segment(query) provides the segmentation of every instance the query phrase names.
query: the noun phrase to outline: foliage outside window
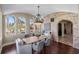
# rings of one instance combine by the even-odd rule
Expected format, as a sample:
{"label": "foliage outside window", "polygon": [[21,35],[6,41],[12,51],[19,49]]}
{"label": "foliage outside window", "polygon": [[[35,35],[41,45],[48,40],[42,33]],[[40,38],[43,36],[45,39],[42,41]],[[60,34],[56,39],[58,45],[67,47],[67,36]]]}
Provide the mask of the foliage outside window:
{"label": "foliage outside window", "polygon": [[18,20],[18,32],[25,33],[25,32],[26,20],[24,17],[19,17]]}
{"label": "foliage outside window", "polygon": [[15,17],[13,16],[8,16],[7,19],[7,32],[14,33],[15,31]]}

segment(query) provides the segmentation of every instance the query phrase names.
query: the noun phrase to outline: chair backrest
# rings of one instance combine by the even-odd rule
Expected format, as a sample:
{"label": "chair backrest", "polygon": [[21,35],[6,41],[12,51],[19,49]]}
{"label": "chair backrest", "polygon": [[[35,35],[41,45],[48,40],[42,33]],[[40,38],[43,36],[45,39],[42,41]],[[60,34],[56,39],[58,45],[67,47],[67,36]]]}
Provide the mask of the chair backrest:
{"label": "chair backrest", "polygon": [[23,45],[23,41],[20,39],[16,39],[16,50],[17,54],[32,54],[32,44],[29,44]]}
{"label": "chair backrest", "polygon": [[19,38],[17,39],[16,40],[16,45],[23,45],[23,41]]}
{"label": "chair backrest", "polygon": [[45,46],[49,46],[51,42],[51,39],[47,39],[44,41],[45,45]]}
{"label": "chair backrest", "polygon": [[38,50],[39,52],[43,49],[44,45],[44,41],[43,40],[39,42]]}
{"label": "chair backrest", "polygon": [[22,40],[18,38],[17,40],[16,38],[16,53],[19,53],[21,47],[19,47],[23,45],[23,41]]}
{"label": "chair backrest", "polygon": [[20,50],[20,54],[32,54],[32,44],[28,44],[21,46]]}
{"label": "chair backrest", "polygon": [[38,42],[37,42],[33,44],[33,48],[36,52],[40,52],[43,48],[44,44],[44,41],[40,41]]}
{"label": "chair backrest", "polygon": [[31,36],[30,34],[27,34],[23,37],[27,38]]}

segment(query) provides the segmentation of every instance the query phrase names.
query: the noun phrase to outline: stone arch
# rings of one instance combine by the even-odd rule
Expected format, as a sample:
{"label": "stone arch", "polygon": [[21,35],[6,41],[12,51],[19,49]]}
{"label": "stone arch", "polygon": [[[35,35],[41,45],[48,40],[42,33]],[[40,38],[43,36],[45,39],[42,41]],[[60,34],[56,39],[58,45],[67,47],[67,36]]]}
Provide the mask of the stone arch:
{"label": "stone arch", "polygon": [[[62,28],[62,23],[64,23],[64,26],[67,27],[69,25],[71,28],[70,27],[71,31],[70,31],[73,35],[73,23],[71,21],[67,20],[61,20],[58,24],[58,28],[59,26],[58,30],[60,30],[60,32],[62,32],[61,30],[62,30],[61,26]],[[61,35],[63,33],[59,33],[57,33]],[[63,28],[66,30],[67,30],[67,28]],[[64,32],[67,33],[65,30]]]}
{"label": "stone arch", "polygon": [[[56,25],[56,29],[58,29],[58,27],[58,23],[64,20],[69,21],[73,24],[73,35],[76,35],[75,34],[74,30],[75,32],[75,28],[77,21],[76,22],[77,18],[77,17],[72,16],[74,15],[67,14],[65,15],[60,16],[54,19],[57,21],[55,21]],[[57,31],[56,33],[57,37],[56,35],[57,39],[56,41],[58,41],[58,30]],[[74,40],[74,36],[73,36],[73,40]],[[74,44],[70,45],[73,46],[73,45]]]}
{"label": "stone arch", "polygon": [[[55,35],[55,40],[58,41],[58,24],[59,22],[63,21],[63,20],[70,21],[73,24],[73,35],[75,35],[75,27],[77,23],[77,19],[79,19],[77,18],[78,17],[77,14],[74,13],[63,13],[63,15],[58,15],[56,14],[56,16],[54,17],[54,22],[52,22],[51,26],[53,26],[51,30],[52,32],[54,32]],[[49,18],[48,19],[51,19],[51,16],[48,16]],[[75,36],[73,36],[73,40],[74,40]],[[54,25],[54,26],[53,25]]]}
{"label": "stone arch", "polygon": [[65,17],[65,15],[64,15],[63,19],[61,15],[59,18],[55,18],[58,19],[57,22],[57,24],[62,21],[65,20],[65,21],[69,21],[73,24],[74,24],[74,20],[73,16],[69,17],[70,16]]}
{"label": "stone arch", "polygon": [[60,21],[59,22],[59,23],[64,21],[69,22],[73,24],[73,22],[69,20],[64,19]]}
{"label": "stone arch", "polygon": [[58,41],[62,43],[67,44],[72,46],[73,44],[73,23],[71,21],[65,20],[61,20],[58,24]]}
{"label": "stone arch", "polygon": [[[74,46],[74,42],[78,40],[75,40],[78,35],[77,32],[78,34],[78,14],[77,13],[69,12],[56,12],[54,13],[49,14],[45,16],[44,17],[44,23],[49,22],[50,23],[51,22],[51,31],[54,35],[55,39],[55,41],[58,41],[58,29],[57,31],[58,27],[58,23],[63,20],[69,21],[72,22],[73,26],[73,48]],[[54,22],[49,21],[52,19],[50,18],[54,18]]]}

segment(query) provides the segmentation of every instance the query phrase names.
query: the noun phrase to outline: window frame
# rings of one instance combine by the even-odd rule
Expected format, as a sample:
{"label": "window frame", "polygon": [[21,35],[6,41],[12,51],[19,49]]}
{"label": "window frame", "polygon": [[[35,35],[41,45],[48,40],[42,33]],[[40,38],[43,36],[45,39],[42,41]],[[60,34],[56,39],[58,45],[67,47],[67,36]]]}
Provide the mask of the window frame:
{"label": "window frame", "polygon": [[[7,18],[5,20],[6,25],[5,23],[6,33],[15,33],[16,31],[16,17],[13,15],[9,15],[5,17]],[[8,30],[9,24],[8,25],[9,21],[8,23],[9,18],[7,17],[11,17],[9,16],[13,17],[14,21],[14,27],[15,25],[14,32],[10,32],[8,31],[9,29]]]}
{"label": "window frame", "polygon": [[[22,16],[18,16],[17,20],[18,20],[17,24],[17,33],[25,33],[26,31],[26,17]],[[19,17],[23,17],[25,22],[24,21],[25,29],[23,32],[19,31],[18,30],[21,30],[18,28],[20,23],[19,22],[20,18],[19,20]]]}

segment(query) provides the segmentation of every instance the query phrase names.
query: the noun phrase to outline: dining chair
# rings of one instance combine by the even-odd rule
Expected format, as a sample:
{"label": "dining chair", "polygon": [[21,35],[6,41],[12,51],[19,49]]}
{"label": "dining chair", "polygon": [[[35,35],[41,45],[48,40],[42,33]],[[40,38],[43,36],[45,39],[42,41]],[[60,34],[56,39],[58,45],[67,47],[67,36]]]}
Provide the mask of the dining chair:
{"label": "dining chair", "polygon": [[32,44],[29,44],[23,45],[23,41],[20,39],[16,39],[16,53],[19,54],[32,54]]}
{"label": "dining chair", "polygon": [[44,44],[45,42],[45,46],[50,46],[51,39],[50,41],[50,39],[45,39]]}
{"label": "dining chair", "polygon": [[20,54],[32,54],[32,44],[28,44],[21,46],[20,50]]}
{"label": "dining chair", "polygon": [[44,46],[50,46],[51,42],[51,36],[47,36],[49,37],[45,38],[44,44],[46,45]]}
{"label": "dining chair", "polygon": [[18,54],[20,51],[21,46],[23,45],[23,41],[19,38],[17,39],[16,40],[16,53]]}
{"label": "dining chair", "polygon": [[44,46],[44,41],[40,41],[33,43],[32,47],[33,45],[33,49],[36,53],[40,53],[42,50]]}

